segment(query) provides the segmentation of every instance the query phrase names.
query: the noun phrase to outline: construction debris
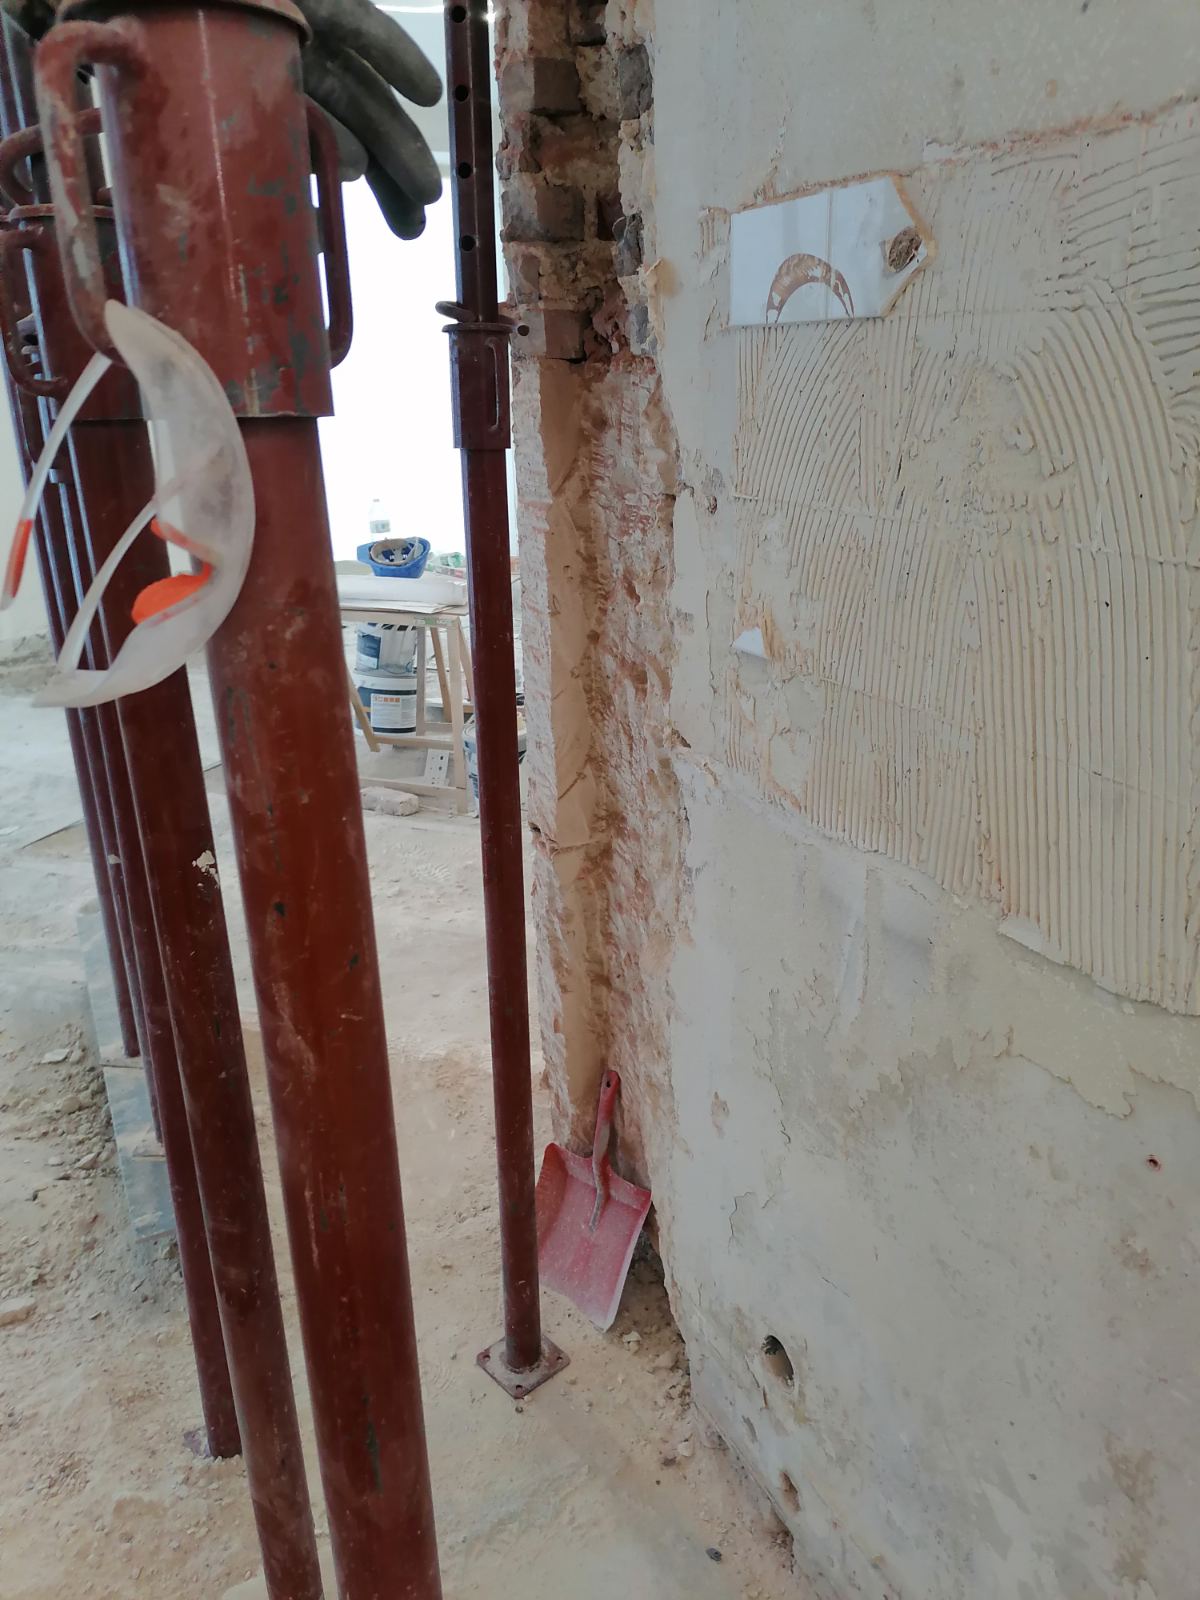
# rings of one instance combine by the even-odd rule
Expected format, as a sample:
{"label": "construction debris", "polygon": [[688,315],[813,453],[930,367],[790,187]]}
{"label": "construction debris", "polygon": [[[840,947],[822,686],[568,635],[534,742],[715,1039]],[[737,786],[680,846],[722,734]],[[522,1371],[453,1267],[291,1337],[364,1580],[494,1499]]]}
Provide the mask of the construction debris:
{"label": "construction debris", "polygon": [[36,1311],[36,1300],[30,1296],[22,1296],[0,1301],[0,1329],[26,1322]]}

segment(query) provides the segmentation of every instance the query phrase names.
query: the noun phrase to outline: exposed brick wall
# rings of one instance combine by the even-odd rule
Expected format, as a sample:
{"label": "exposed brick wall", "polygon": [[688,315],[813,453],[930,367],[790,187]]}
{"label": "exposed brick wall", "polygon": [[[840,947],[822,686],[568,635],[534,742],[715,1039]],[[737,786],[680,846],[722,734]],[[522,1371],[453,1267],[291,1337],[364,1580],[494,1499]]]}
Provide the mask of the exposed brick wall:
{"label": "exposed brick wall", "polygon": [[534,879],[542,1037],[558,1132],[588,1147],[600,1075],[611,1065],[623,1076],[622,1159],[626,1171],[649,1177],[644,1119],[657,1114],[669,1096],[667,979],[678,892],[681,824],[665,724],[672,655],[668,607],[675,480],[675,436],[665,412],[642,279],[653,228],[640,194],[652,141],[653,89],[651,49],[616,0],[511,0],[498,16],[503,234],[513,307],[527,333],[515,341],[514,417],[525,616],[523,626],[531,766],[531,818],[537,846]]}

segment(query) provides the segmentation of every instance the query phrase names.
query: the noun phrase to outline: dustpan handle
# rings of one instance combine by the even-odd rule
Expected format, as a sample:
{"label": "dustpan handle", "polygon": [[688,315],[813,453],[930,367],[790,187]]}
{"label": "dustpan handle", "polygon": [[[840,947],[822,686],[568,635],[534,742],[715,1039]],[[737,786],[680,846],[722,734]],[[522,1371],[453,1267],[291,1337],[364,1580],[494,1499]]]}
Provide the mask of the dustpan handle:
{"label": "dustpan handle", "polygon": [[592,1168],[597,1197],[590,1230],[594,1232],[608,1195],[610,1167],[609,1151],[612,1131],[614,1111],[620,1088],[620,1078],[616,1072],[607,1071],[602,1082],[596,1121],[592,1155]]}

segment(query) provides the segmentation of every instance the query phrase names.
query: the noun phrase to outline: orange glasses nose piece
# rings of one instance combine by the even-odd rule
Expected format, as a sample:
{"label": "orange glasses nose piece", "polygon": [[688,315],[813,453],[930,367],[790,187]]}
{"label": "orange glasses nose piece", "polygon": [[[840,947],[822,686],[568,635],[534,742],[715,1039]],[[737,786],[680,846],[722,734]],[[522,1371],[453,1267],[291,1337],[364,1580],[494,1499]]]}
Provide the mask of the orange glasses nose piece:
{"label": "orange glasses nose piece", "polygon": [[5,592],[11,597],[15,596],[19,588],[28,551],[33,525],[32,520],[22,520],[18,525],[8,561],[4,581]]}
{"label": "orange glasses nose piece", "polygon": [[206,564],[199,572],[175,574],[149,585],[138,594],[131,609],[131,616],[135,623],[145,622],[187,599],[206,584],[212,576],[213,568]]}

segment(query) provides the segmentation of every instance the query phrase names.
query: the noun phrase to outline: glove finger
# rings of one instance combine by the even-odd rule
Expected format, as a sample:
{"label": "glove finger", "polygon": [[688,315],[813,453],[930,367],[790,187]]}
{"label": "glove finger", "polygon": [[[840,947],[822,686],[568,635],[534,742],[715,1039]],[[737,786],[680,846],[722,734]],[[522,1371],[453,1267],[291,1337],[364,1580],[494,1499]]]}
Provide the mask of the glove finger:
{"label": "glove finger", "polygon": [[441,172],[423,136],[383,79],[362,59],[350,53],[313,44],[304,53],[304,79],[307,90],[332,117],[348,128],[399,187],[423,205],[431,204],[442,195]]}
{"label": "glove finger", "polygon": [[419,237],[426,225],[425,209],[402,190],[384,169],[372,162],[367,169],[367,182],[392,233],[401,239],[410,240]]}
{"label": "glove finger", "polygon": [[298,0],[299,7],[312,27],[317,41],[326,46],[341,47],[362,57],[376,72],[410,101],[423,106],[435,106],[441,98],[442,85],[437,71],[420,49],[394,20],[368,0]]}
{"label": "glove finger", "polygon": [[326,110],[325,115],[335,139],[337,147],[339,177],[343,183],[353,182],[363,177],[367,170],[370,158],[366,149],[356,136]]}

